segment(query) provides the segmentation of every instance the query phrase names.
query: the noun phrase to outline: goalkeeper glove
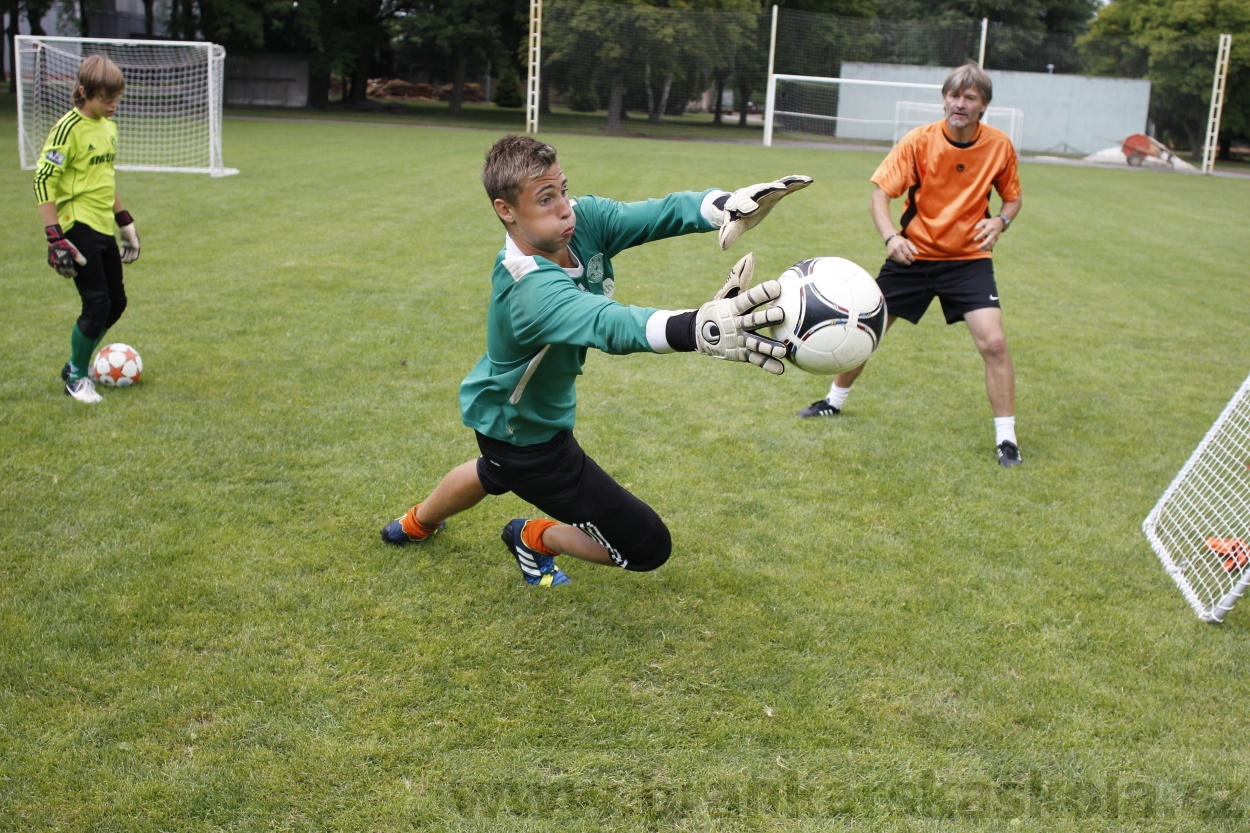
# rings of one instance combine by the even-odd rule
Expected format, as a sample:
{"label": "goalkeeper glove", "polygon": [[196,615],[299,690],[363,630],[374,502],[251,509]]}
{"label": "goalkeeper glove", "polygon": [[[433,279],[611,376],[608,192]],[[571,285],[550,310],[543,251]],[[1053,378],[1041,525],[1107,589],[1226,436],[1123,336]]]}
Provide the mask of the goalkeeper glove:
{"label": "goalkeeper glove", "polygon": [[129,212],[123,209],[122,211],[115,213],[115,220],[122,238],[121,255],[121,263],[128,264],[138,260],[140,253],[140,242],[135,228],[134,221]]}
{"label": "goalkeeper glove", "polygon": [[75,264],[82,266],[88,262],[72,242],[65,238],[61,225],[58,223],[44,227],[48,245],[48,263],[56,271],[65,278],[74,278],[78,272]]}
{"label": "goalkeeper glove", "polygon": [[788,194],[806,187],[812,183],[812,178],[801,175],[791,175],[772,182],[762,183],[739,189],[725,197],[723,203],[719,197],[714,203],[721,213],[719,227],[719,245],[721,250],[727,250],[743,233],[759,224],[768,214],[780,199]]}
{"label": "goalkeeper glove", "polygon": [[754,331],[782,322],[785,313],[778,307],[768,306],[758,309],[781,296],[780,281],[771,280],[742,292],[750,283],[754,265],[754,253],[748,253],[733,268],[725,285],[712,300],[700,307],[694,318],[695,347],[700,353],[727,360],[748,362],[778,376],[784,372],[784,365],[778,360],[786,355],[786,346],[774,340],[760,335]]}

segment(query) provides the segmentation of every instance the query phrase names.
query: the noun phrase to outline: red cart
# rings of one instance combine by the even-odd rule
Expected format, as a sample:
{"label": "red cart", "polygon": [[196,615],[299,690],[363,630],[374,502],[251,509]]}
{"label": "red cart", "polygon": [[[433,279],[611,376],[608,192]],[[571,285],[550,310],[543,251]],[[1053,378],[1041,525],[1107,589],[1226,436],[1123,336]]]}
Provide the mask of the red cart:
{"label": "red cart", "polygon": [[1141,167],[1147,158],[1157,159],[1161,165],[1171,168],[1174,155],[1170,150],[1155,139],[1145,134],[1136,133],[1130,135],[1123,140],[1121,148],[1130,166]]}

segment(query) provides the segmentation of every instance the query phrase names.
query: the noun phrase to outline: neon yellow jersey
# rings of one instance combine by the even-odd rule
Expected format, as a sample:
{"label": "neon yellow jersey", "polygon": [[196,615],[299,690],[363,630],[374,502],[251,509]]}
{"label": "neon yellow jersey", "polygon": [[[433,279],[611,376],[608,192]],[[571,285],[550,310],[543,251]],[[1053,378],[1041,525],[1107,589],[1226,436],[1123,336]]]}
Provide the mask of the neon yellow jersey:
{"label": "neon yellow jersey", "polygon": [[89,119],[76,108],[62,117],[51,130],[39,160],[34,180],[34,188],[37,204],[55,201],[60,224],[66,230],[80,222],[103,234],[112,234],[114,229],[115,176],[114,163],[117,150],[117,125],[109,118]]}

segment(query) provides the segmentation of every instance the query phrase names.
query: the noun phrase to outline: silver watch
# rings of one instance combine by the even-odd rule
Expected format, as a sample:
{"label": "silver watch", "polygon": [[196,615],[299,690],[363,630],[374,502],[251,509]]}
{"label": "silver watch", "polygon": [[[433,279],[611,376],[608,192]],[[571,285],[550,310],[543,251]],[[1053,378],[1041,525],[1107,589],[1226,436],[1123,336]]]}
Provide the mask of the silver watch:
{"label": "silver watch", "polygon": [[1003,222],[1004,226],[1003,230],[1004,232],[1008,230],[1011,223],[1011,219],[1004,214],[997,215]]}

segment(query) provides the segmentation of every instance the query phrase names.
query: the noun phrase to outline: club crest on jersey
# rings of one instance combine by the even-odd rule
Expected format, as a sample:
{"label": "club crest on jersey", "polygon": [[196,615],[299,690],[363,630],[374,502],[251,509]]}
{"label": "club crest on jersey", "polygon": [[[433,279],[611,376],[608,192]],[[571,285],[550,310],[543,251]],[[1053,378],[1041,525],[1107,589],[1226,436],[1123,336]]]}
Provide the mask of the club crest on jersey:
{"label": "club crest on jersey", "polygon": [[58,166],[62,166],[65,161],[65,156],[61,153],[55,150],[51,150],[45,155],[47,160]]}
{"label": "club crest on jersey", "polygon": [[586,278],[588,282],[592,284],[601,283],[604,279],[604,257],[602,253],[597,253],[587,262],[586,269]]}

